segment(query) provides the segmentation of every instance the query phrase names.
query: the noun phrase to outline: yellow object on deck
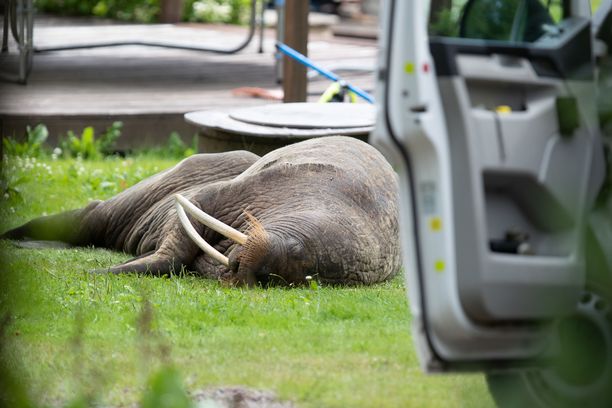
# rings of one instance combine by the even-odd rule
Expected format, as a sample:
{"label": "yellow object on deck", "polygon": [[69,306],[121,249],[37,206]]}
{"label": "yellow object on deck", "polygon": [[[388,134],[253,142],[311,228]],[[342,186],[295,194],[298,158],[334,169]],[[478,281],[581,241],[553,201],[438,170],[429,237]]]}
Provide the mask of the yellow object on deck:
{"label": "yellow object on deck", "polygon": [[345,83],[342,81],[336,81],[329,86],[321,96],[318,102],[320,103],[337,102],[345,102],[345,98],[348,97],[348,102],[353,103],[357,102],[357,95],[353,91],[349,90]]}

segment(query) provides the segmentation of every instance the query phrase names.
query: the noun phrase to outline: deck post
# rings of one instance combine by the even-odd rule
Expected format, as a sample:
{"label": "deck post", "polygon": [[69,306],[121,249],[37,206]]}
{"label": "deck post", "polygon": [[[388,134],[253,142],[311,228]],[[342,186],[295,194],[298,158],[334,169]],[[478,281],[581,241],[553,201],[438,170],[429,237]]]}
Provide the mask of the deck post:
{"label": "deck post", "polygon": [[172,24],[180,22],[182,17],[183,11],[183,0],[161,0],[160,4],[160,8],[159,23],[170,23]]}
{"label": "deck post", "polygon": [[[308,30],[308,22],[309,0],[285,0],[285,11],[284,40],[286,44],[301,53],[307,56]],[[306,101],[307,91],[307,85],[306,68],[301,64],[287,56],[283,56],[283,80],[284,102],[302,102]]]}

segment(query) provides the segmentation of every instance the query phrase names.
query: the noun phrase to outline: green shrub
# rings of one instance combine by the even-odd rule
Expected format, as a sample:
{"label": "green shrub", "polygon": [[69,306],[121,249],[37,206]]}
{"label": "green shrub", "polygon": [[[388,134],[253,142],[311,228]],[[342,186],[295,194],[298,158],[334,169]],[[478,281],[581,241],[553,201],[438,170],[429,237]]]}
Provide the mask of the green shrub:
{"label": "green shrub", "polygon": [[53,0],[37,0],[36,5],[38,10],[65,15],[82,15],[116,19],[125,21],[148,22],[154,22],[159,14],[160,6],[160,0]]}
{"label": "green shrub", "polygon": [[22,187],[31,180],[30,179],[27,174],[23,174],[19,175],[12,172],[1,171],[0,176],[0,195],[3,200],[7,200],[14,197],[22,199]]}
{"label": "green shrub", "polygon": [[171,367],[163,367],[159,372],[155,373],[150,379],[141,404],[142,408],[172,407],[175,408],[192,408],[194,406],[184,388],[179,374],[177,370]]}
{"label": "green shrub", "polygon": [[115,143],[121,132],[122,122],[114,122],[97,140],[93,127],[86,127],[82,132],[80,137],[76,135],[73,131],[68,131],[67,136],[60,142],[64,154],[74,157],[80,157],[84,159],[98,159],[103,156],[107,156],[112,154]]}
{"label": "green shrub", "polygon": [[193,137],[191,145],[189,146],[184,143],[180,136],[177,132],[172,132],[170,136],[166,146],[167,152],[167,156],[178,158],[182,158],[190,156],[197,152],[197,137],[195,136]]}
{"label": "green shrub", "polygon": [[[147,23],[156,22],[159,16],[161,0],[38,0],[36,3],[38,10],[65,15],[81,15],[115,19],[125,21],[131,21]],[[183,21],[190,21],[239,24],[247,22],[250,0],[184,0],[183,15]]]}
{"label": "green shrub", "polygon": [[5,154],[12,156],[16,156],[39,157],[43,152],[42,146],[48,137],[48,130],[45,125],[39,124],[32,128],[29,126],[26,127],[26,139],[24,142],[20,142],[12,138],[8,137],[3,138],[3,144]]}
{"label": "green shrub", "polygon": [[182,159],[197,153],[198,149],[198,142],[197,135],[193,136],[190,145],[186,144],[178,132],[172,132],[169,137],[167,142],[164,145],[150,148],[146,148],[139,151],[135,154],[142,156],[149,156],[170,159]]}
{"label": "green shrub", "polygon": [[184,20],[196,22],[217,22],[235,24],[242,24],[247,23],[249,12],[250,0],[186,0],[184,11]]}

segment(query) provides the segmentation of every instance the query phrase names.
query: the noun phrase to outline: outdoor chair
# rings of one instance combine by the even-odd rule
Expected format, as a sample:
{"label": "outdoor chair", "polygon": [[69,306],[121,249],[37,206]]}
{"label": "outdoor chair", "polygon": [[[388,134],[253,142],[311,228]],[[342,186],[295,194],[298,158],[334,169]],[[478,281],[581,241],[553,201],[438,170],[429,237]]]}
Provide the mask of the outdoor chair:
{"label": "outdoor chair", "polygon": [[3,30],[1,54],[8,54],[9,50],[9,35],[12,35],[18,50],[18,66],[17,81],[25,84],[32,65],[33,43],[34,8],[32,0],[0,0],[0,9],[3,15]]}
{"label": "outdoor chair", "polygon": [[[166,48],[208,52],[220,54],[231,54],[239,52],[249,45],[255,34],[256,29],[259,19],[259,51],[262,52],[265,0],[259,0],[262,2],[260,18],[257,19],[257,0],[251,0],[249,22],[249,27],[245,39],[237,45],[230,48],[219,48],[145,41],[121,41],[46,47],[33,47],[33,30],[35,21],[34,17],[35,11],[34,0],[0,0],[0,10],[3,14],[3,31],[2,54],[8,54],[9,48],[9,35],[12,34],[14,40],[17,45],[19,61],[17,79],[19,83],[26,84],[33,61],[33,53],[37,53],[81,49],[132,45],[151,46]],[[0,74],[0,77],[11,77]]]}

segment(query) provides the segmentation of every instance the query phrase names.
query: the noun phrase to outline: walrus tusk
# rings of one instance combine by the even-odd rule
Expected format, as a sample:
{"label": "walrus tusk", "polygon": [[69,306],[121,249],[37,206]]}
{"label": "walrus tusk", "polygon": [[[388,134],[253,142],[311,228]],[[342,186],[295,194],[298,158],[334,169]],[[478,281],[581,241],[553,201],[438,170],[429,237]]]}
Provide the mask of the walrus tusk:
{"label": "walrus tusk", "polygon": [[245,245],[248,239],[247,235],[246,235],[230,226],[209,215],[194,205],[188,200],[180,194],[175,194],[174,196],[177,203],[182,204],[180,205],[195,218],[202,223],[215,231],[236,242],[242,245]]}
{"label": "walrus tusk", "polygon": [[227,257],[222,254],[204,240],[197,232],[189,220],[186,213],[181,204],[177,198],[175,205],[178,216],[180,221],[189,237],[207,254],[225,266],[229,268],[229,261]]}

